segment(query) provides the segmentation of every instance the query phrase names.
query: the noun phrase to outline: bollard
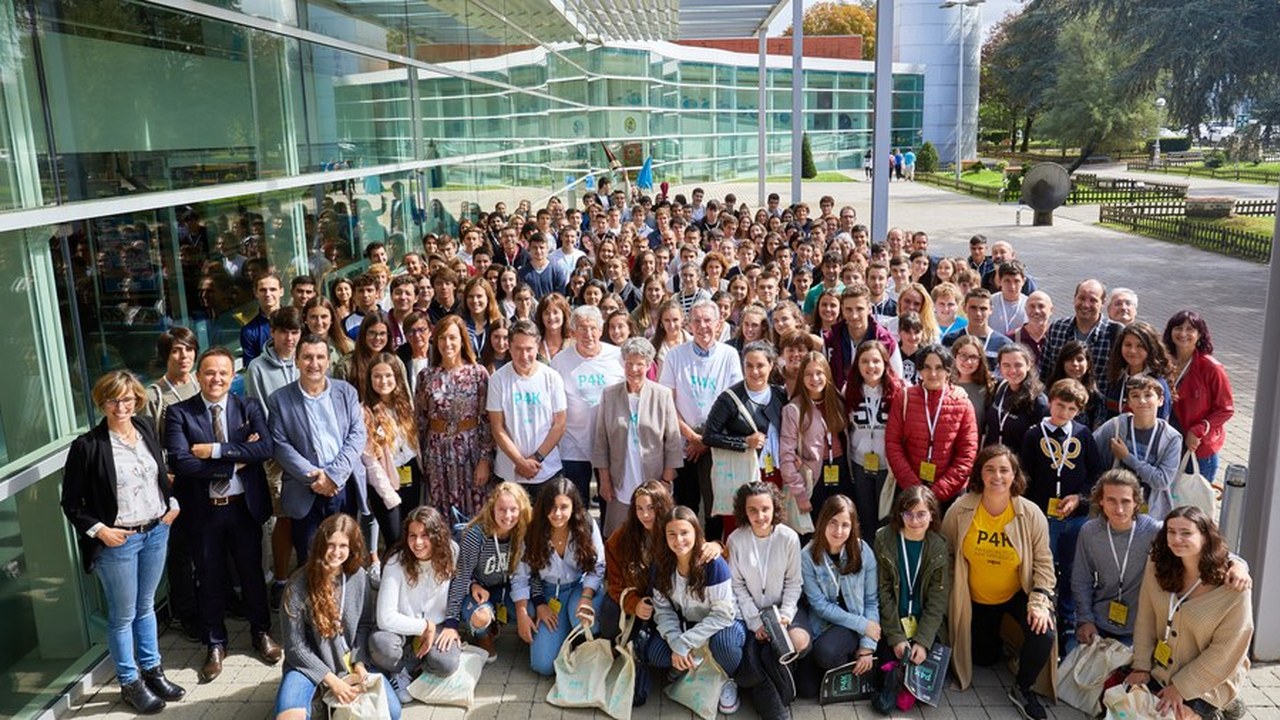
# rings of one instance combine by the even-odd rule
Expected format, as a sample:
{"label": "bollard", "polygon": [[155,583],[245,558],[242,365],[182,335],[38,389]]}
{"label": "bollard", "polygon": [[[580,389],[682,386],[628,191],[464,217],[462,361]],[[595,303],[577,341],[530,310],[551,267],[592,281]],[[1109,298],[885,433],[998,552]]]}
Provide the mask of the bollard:
{"label": "bollard", "polygon": [[1221,512],[1219,528],[1231,552],[1238,552],[1243,523],[1243,515],[1246,504],[1247,466],[1233,463],[1228,465],[1225,471]]}

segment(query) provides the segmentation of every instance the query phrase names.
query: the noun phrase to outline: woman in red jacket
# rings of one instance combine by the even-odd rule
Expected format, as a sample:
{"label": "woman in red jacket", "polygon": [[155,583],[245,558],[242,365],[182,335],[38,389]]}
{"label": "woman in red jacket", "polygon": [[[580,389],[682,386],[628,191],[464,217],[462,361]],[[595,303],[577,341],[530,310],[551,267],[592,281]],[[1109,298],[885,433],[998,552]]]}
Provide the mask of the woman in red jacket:
{"label": "woman in red jacket", "polygon": [[1208,481],[1213,481],[1218,464],[1218,454],[1225,442],[1225,424],[1234,415],[1233,394],[1225,369],[1212,355],[1213,345],[1207,324],[1200,314],[1191,310],[1183,310],[1175,314],[1167,323],[1163,336],[1163,342],[1174,361],[1174,384],[1173,423],[1184,435],[1184,449],[1195,452],[1200,472]]}
{"label": "woman in red jacket", "polygon": [[974,410],[965,393],[951,384],[949,378],[953,364],[951,353],[940,344],[932,344],[920,351],[921,364],[918,369],[921,383],[908,389],[888,419],[885,449],[889,465],[899,486],[906,488],[922,483],[930,487],[941,502],[946,503],[961,493],[966,486],[978,448],[978,434]]}

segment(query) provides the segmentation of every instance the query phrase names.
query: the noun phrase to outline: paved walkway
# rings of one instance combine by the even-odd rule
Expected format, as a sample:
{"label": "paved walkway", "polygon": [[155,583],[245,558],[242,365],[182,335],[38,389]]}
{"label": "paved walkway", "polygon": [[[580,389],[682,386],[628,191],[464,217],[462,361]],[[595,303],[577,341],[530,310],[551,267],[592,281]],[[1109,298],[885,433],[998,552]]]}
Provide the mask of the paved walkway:
{"label": "paved walkway", "polygon": [[[1173,312],[1188,306],[1205,313],[1214,336],[1217,356],[1226,364],[1234,387],[1237,412],[1229,426],[1224,461],[1245,462],[1248,451],[1267,272],[1264,266],[1096,227],[1096,207],[1060,210],[1054,227],[1015,226],[1015,206],[1002,206],[914,183],[896,183],[891,186],[891,223],[931,233],[933,248],[948,255],[965,256],[968,238],[976,233],[1011,242],[1041,286],[1056,300],[1056,317],[1070,315],[1072,290],[1079,280],[1095,276],[1110,286],[1124,285],[1135,289],[1140,299],[1139,316],[1161,327]],[[210,685],[196,685],[196,669],[203,663],[204,649],[168,634],[161,640],[170,677],[189,688],[189,698],[165,711],[165,718],[230,718],[252,720],[271,716],[280,670],[264,666],[247,654],[248,635],[242,623],[234,625],[233,649],[222,678]],[[542,702],[551,684],[528,670],[528,656],[512,633],[499,640],[500,660],[486,669],[478,689],[476,707],[465,717],[521,720],[545,718],[588,718],[587,711],[561,711]],[[1003,719],[1019,717],[1004,695],[1011,676],[1004,671],[977,673],[973,690],[948,693],[944,707],[902,715],[911,718]],[[1280,667],[1254,668],[1243,696],[1254,719],[1280,719]],[[831,194],[840,204],[854,204],[864,222],[869,218],[869,185],[862,183],[807,184],[804,197],[815,206],[820,195]],[[74,713],[74,718],[110,719],[132,717],[119,702],[119,693],[113,683],[102,687]],[[804,700],[794,706],[796,719],[879,717],[865,704],[820,707]],[[691,714],[654,693],[646,706],[635,711],[635,718],[689,718]],[[709,198],[733,192],[755,205],[755,184],[705,184]],[[411,705],[404,715],[409,720],[464,717],[462,711]],[[1054,718],[1082,718],[1086,716],[1063,705],[1050,709]],[[737,717],[756,718],[747,701]],[[767,189],[786,196],[788,188],[775,183]]]}

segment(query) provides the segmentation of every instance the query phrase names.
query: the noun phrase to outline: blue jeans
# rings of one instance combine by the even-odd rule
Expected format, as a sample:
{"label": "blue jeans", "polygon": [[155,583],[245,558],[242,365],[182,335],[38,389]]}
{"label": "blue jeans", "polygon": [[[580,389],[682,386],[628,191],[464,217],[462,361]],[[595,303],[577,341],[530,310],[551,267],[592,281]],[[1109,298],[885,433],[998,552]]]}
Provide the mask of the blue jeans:
{"label": "blue jeans", "polygon": [[94,569],[103,587],[107,605],[107,633],[108,649],[114,663],[118,680],[123,686],[139,679],[141,669],[150,670],[160,665],[161,659],[158,644],[154,597],[166,563],[170,526],[162,522],[147,532],[133,534],[120,546],[100,550]]}
{"label": "blue jeans", "polygon": [[[297,669],[288,669],[284,673],[277,695],[275,711],[275,717],[288,710],[304,710],[308,719],[311,717],[312,702],[318,686]],[[402,708],[397,695],[390,687],[386,686],[384,677],[384,686],[383,691],[387,699],[392,720],[399,720]]]}
{"label": "blue jeans", "polygon": [[[746,624],[740,619],[730,626],[715,633],[711,638],[708,645],[714,659],[731,678],[738,671],[746,644],[747,636]],[[650,665],[661,668],[672,668],[672,651],[665,639],[656,633],[652,637],[644,653]]]}
{"label": "blue jeans", "polygon": [[[538,674],[549,677],[554,675],[554,662],[565,639],[578,622],[574,614],[582,594],[581,582],[562,584],[557,594],[555,586],[544,586],[544,592],[549,603],[552,598],[558,598],[561,604],[557,628],[553,631],[542,625],[538,625],[535,629],[530,650],[531,668]],[[605,593],[602,588],[595,593],[592,604],[598,618]],[[600,623],[597,619],[592,628],[593,633],[598,632]],[[536,613],[531,611],[530,615],[536,619]]]}
{"label": "blue jeans", "polygon": [[[515,620],[515,605],[510,596],[510,588],[505,586],[501,588],[490,588],[490,599],[484,603],[476,603],[469,591],[465,594],[460,614],[460,631],[470,632],[473,637],[481,637],[490,633],[493,623],[497,623],[497,605],[504,605],[506,609],[506,616],[510,622]],[[471,622],[472,615],[481,608],[486,608],[493,612],[494,619],[491,624],[479,629],[472,627]]]}
{"label": "blue jeans", "polygon": [[1052,518],[1048,519],[1050,546],[1054,556],[1058,592],[1057,605],[1058,627],[1068,629],[1075,628],[1075,606],[1074,597],[1071,591],[1071,576],[1080,530],[1087,521],[1089,517],[1072,517],[1064,520]]}
{"label": "blue jeans", "polygon": [[[1200,473],[1205,479],[1211,483],[1214,481],[1219,462],[1219,454],[1216,453],[1212,455],[1204,458],[1196,458]],[[1184,471],[1189,468],[1183,468]]]}

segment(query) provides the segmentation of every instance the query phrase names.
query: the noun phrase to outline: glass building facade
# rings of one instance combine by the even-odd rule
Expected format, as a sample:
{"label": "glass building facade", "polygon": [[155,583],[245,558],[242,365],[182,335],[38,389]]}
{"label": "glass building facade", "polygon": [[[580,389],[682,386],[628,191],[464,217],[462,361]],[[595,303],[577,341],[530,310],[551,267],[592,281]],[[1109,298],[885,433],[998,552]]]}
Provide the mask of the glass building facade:
{"label": "glass building facade", "polygon": [[[0,0],[0,367],[0,650],[0,716],[35,715],[105,654],[103,613],[95,579],[83,574],[58,503],[65,446],[99,419],[88,393],[101,372],[125,366],[149,380],[164,370],[154,348],[158,332],[178,324],[196,329],[202,348],[219,343],[238,349],[239,327],[256,312],[246,278],[270,266],[285,280],[306,272],[328,280],[362,271],[363,245],[388,240],[395,253],[420,248],[424,232],[453,232],[458,218],[500,200],[528,199],[537,207],[553,194],[581,192],[608,164],[600,143],[607,142],[633,169],[652,156],[655,180],[682,183],[755,178],[759,121],[766,123],[768,175],[788,175],[791,128],[789,58],[771,58],[766,73],[766,109],[760,113],[757,56],[662,43],[577,43],[562,17],[529,11],[529,1],[408,0],[374,3],[297,0],[33,0]],[[857,168],[870,141],[873,76],[870,63],[806,59],[803,120],[819,169]],[[923,111],[923,74],[909,66],[895,76],[894,145],[918,143]]]}

